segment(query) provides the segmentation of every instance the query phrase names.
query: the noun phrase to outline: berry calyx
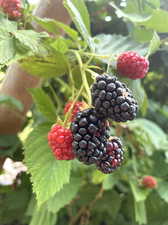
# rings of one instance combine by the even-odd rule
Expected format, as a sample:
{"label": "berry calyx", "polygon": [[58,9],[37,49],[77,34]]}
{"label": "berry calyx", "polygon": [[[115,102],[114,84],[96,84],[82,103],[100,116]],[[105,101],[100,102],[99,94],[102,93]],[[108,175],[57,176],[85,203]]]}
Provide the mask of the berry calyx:
{"label": "berry calyx", "polygon": [[[79,112],[85,109],[86,107],[86,103],[84,102],[78,101],[74,103],[73,101],[70,101],[65,105],[64,110],[64,114],[68,113],[71,109],[71,114],[70,121],[73,121],[75,118],[78,112]],[[73,104],[73,108],[72,106]]]}
{"label": "berry calyx", "polygon": [[17,18],[21,17],[22,13],[21,15],[21,0],[0,0],[0,8],[2,8],[3,12],[7,14],[8,14],[8,16],[15,19],[16,18]]}
{"label": "berry calyx", "polygon": [[103,118],[109,118],[117,122],[125,122],[129,120],[133,120],[136,116],[137,111],[138,109],[138,105],[131,92],[124,83],[120,82],[115,76],[111,76],[107,74],[103,74],[96,77],[96,81],[92,86],[92,91],[91,89],[92,94],[93,106],[95,106],[95,108],[97,115]]}
{"label": "berry calyx", "polygon": [[145,176],[142,180],[142,182],[141,182],[143,186],[147,188],[152,189],[157,187],[157,180],[152,176]]}
{"label": "berry calyx", "polygon": [[53,153],[57,160],[71,160],[75,158],[75,156],[72,150],[72,143],[73,139],[71,130],[63,127],[63,126],[56,124],[51,128],[51,129],[49,133],[48,134],[48,143],[51,148]]}
{"label": "berry calyx", "polygon": [[137,53],[132,51],[127,51],[129,52],[125,52],[120,55],[117,60],[117,71],[119,74],[119,75],[130,78],[131,79],[140,79],[144,78],[148,71],[149,67],[149,62],[145,57],[141,56]]}

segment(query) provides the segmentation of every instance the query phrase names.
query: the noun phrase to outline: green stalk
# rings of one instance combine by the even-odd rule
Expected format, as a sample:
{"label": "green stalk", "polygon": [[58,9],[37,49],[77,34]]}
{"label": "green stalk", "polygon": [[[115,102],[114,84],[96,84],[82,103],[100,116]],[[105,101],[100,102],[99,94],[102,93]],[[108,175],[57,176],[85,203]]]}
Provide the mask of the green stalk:
{"label": "green stalk", "polygon": [[65,119],[63,123],[63,126],[66,126],[67,122],[69,122],[69,118],[72,112],[72,110],[76,101],[77,101],[83,90],[84,86],[85,85],[82,85],[78,93],[78,94],[75,98],[74,100],[73,98],[73,102],[68,112],[65,117]]}
{"label": "green stalk", "polygon": [[70,80],[72,87],[72,99],[74,99],[75,93],[75,83],[73,78],[72,71],[70,64],[68,62],[68,68],[69,72]]}
{"label": "green stalk", "polygon": [[82,60],[80,54],[76,51],[74,51],[75,54],[78,61],[82,77],[82,80],[88,97],[88,104],[91,105],[92,103],[91,97],[91,93],[90,89],[86,76],[86,71],[84,66],[83,65]]}

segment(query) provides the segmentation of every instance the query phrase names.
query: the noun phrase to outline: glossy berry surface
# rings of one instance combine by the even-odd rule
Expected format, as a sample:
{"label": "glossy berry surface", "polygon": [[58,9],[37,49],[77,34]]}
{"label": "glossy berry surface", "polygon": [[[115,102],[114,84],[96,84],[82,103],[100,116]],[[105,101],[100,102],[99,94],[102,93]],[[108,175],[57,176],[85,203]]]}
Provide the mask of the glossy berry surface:
{"label": "glossy berry surface", "polygon": [[98,117],[94,109],[90,108],[82,111],[78,113],[74,121],[71,125],[71,129],[73,134],[73,144],[72,144],[74,152],[79,161],[83,162],[85,164],[91,164],[96,163],[98,159],[101,159],[103,155],[106,151],[105,144],[106,146],[106,140],[108,135],[106,132],[107,128],[107,124],[105,120]]}
{"label": "glossy berry surface", "polygon": [[0,8],[2,8],[3,12],[7,14],[8,14],[9,17],[13,18],[17,18],[21,17],[22,13],[21,15],[21,0],[0,0]]}
{"label": "glossy berry surface", "polygon": [[131,92],[124,83],[120,82],[115,76],[111,76],[107,74],[103,74],[96,77],[96,81],[92,86],[91,93],[92,91],[92,99],[97,115],[103,118],[108,118],[113,120],[117,122],[125,122],[129,120],[133,120],[136,116],[136,114],[138,109],[138,105]]}
{"label": "glossy berry surface", "polygon": [[72,135],[71,130],[63,127],[63,126],[55,124],[51,129],[49,133],[48,134],[48,141],[49,145],[51,148],[53,153],[57,160],[71,160],[75,158],[75,156],[72,150],[72,143],[73,139]]}
{"label": "glossy berry surface", "polygon": [[142,184],[144,187],[152,189],[157,187],[157,180],[152,176],[145,176],[142,180]]}
{"label": "glossy berry surface", "polygon": [[128,51],[130,52],[125,52],[120,55],[117,60],[117,71],[119,74],[119,75],[130,78],[131,79],[140,79],[145,77],[148,71],[149,67],[149,62],[145,57],[141,56],[137,53],[132,51]]}
{"label": "glossy berry surface", "polygon": [[117,168],[121,166],[123,159],[124,152],[123,149],[122,144],[119,138],[115,137],[112,137],[107,141],[106,146],[106,154],[105,154],[103,159],[98,161],[97,164],[98,169],[102,172],[106,174],[111,173],[117,169]]}

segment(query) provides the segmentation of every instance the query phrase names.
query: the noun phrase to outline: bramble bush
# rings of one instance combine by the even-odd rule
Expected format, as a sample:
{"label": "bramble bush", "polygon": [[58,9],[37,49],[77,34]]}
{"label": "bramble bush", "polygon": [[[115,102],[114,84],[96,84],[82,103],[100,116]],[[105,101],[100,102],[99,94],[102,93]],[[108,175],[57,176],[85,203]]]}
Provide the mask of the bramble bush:
{"label": "bramble bush", "polygon": [[[168,27],[168,13],[166,9],[166,1],[152,0],[94,0],[90,1],[76,0],[64,0],[64,5],[72,19],[73,23],[71,27],[53,19],[35,17],[32,13],[34,7],[24,0],[19,8],[19,17],[11,18],[1,6],[0,19],[0,68],[3,74],[9,65],[16,61],[30,74],[42,78],[42,87],[29,90],[33,98],[34,104],[28,113],[23,129],[17,136],[11,135],[1,135],[0,140],[0,166],[2,174],[4,174],[2,167],[4,161],[8,156],[14,161],[22,161],[28,169],[27,173],[19,173],[11,185],[0,185],[0,224],[14,224],[47,225],[78,224],[107,225],[134,225],[138,224],[159,225],[167,225],[167,216],[165,212],[168,207],[168,141],[167,136],[168,126],[167,71],[168,41],[167,37]],[[115,75],[120,81],[125,83],[132,92],[139,106],[138,113],[136,119],[125,123],[109,120],[110,126],[110,136],[121,137],[124,149],[124,162],[121,167],[109,174],[105,174],[96,169],[94,165],[84,165],[76,159],[72,160],[57,160],[58,154],[54,149],[54,155],[49,146],[47,138],[49,132],[54,124],[66,127],[59,132],[65,134],[58,142],[64,151],[66,146],[66,135],[70,135],[65,129],[69,130],[72,118],[76,116],[77,111],[92,107],[91,94],[91,87],[97,76],[107,72],[111,76]],[[150,62],[149,71],[143,80],[121,75],[117,69],[117,60],[120,55],[128,51],[136,52],[142,59]],[[6,104],[22,112],[23,106],[19,101],[9,96],[0,95],[0,104]],[[43,28],[44,32],[36,32],[30,24],[34,21]],[[79,103],[73,111],[75,102]],[[62,36],[62,29],[65,33],[65,37]],[[136,65],[133,70],[140,68]]]}

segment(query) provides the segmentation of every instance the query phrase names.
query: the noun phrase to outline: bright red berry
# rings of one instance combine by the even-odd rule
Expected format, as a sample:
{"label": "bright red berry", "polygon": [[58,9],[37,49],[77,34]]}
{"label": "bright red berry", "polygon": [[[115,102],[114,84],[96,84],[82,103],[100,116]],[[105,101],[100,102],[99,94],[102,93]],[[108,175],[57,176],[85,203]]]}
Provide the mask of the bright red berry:
{"label": "bright red berry", "polygon": [[13,18],[17,18],[21,17],[22,13],[21,15],[21,0],[0,0],[0,8],[3,8],[1,9],[5,12],[4,13],[8,14],[9,17]]}
{"label": "bright red berry", "polygon": [[152,176],[145,176],[142,180],[142,184],[144,187],[152,189],[157,187],[157,180]]}
{"label": "bright red berry", "polygon": [[64,128],[63,126],[56,124],[51,128],[51,129],[49,133],[48,134],[48,141],[49,145],[51,148],[53,153],[57,160],[71,160],[75,158],[75,156],[72,150],[72,143],[73,139],[72,134],[70,129]]}
{"label": "bright red berry", "polygon": [[65,105],[64,110],[64,114],[68,113],[71,108],[72,104],[74,103],[74,104],[72,108],[71,113],[70,121],[73,121],[75,118],[78,112],[81,111],[86,108],[86,103],[84,102],[79,101],[75,102],[75,103],[72,101],[70,101]]}
{"label": "bright red berry", "polygon": [[148,71],[149,67],[149,62],[145,57],[141,56],[135,52],[131,51],[127,51],[129,52],[125,52],[120,55],[117,60],[117,69],[118,73],[122,76],[127,77],[131,79],[139,79],[144,78]]}

